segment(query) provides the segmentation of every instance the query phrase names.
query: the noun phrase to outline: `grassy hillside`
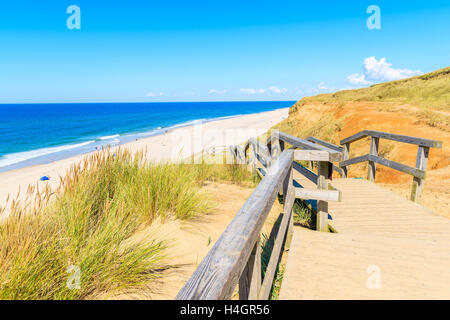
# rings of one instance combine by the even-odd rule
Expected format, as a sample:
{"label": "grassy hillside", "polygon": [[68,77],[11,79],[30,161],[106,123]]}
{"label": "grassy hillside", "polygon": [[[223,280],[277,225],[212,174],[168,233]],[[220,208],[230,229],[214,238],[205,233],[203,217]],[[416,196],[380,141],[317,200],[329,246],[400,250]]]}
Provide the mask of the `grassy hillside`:
{"label": "grassy hillside", "polygon": [[[448,182],[450,175],[450,66],[424,75],[396,81],[379,84],[356,90],[349,90],[303,98],[291,107],[288,118],[273,127],[301,138],[312,136],[337,144],[343,139],[363,130],[376,130],[443,141],[443,149],[431,149],[428,162],[427,179],[424,191],[423,204],[428,207],[447,216],[450,211],[448,200],[450,189]],[[415,167],[416,163],[417,146],[381,139],[378,153],[385,158]],[[382,166],[377,166],[377,183],[385,183],[406,197],[409,195],[412,181],[410,176]],[[368,153],[370,144],[367,138],[350,145],[350,157],[360,156]],[[367,172],[367,163],[352,165],[349,170],[350,177],[366,178]]]}
{"label": "grassy hillside", "polygon": [[[403,113],[412,116],[418,122],[450,133],[450,82],[450,66],[427,74],[400,80],[378,84],[365,88],[350,90],[345,90],[334,93],[305,97],[291,107],[289,118],[278,124],[276,128],[303,138],[314,136],[337,143],[339,138],[337,134],[343,130],[345,119],[348,115],[348,108],[361,110],[370,105],[379,112]],[[313,112],[309,113],[309,108],[313,108]]]}
{"label": "grassy hillside", "polygon": [[376,84],[369,87],[355,90],[345,90],[330,94],[323,94],[311,97],[307,97],[297,102],[295,106],[315,102],[338,102],[353,101],[394,102],[411,104],[426,108],[432,108],[438,110],[450,110],[450,66],[436,71],[419,76],[409,78],[385,83]]}

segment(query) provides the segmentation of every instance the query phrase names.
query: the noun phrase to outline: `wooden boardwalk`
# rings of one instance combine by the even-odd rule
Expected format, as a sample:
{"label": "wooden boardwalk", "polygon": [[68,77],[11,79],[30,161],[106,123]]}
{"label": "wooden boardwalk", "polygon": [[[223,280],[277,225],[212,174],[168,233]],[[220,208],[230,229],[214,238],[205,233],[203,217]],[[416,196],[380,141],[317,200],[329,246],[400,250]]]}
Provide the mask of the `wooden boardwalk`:
{"label": "wooden boardwalk", "polygon": [[[442,148],[440,141],[370,130],[364,130],[340,141],[341,147],[313,137],[302,139],[273,129],[265,144],[252,137],[244,146],[229,146],[232,163],[247,165],[254,172],[260,174],[262,180],[177,296],[177,299],[230,299],[238,284],[240,300],[269,299],[280,256],[286,243],[290,245],[279,299],[450,299],[450,220],[438,215],[418,204],[423,191],[430,148]],[[261,227],[277,196],[283,196],[283,213],[280,217],[281,222],[272,229],[276,235],[264,277],[261,279]],[[413,177],[410,201],[375,185],[376,165],[386,166]],[[378,155],[380,139],[417,145],[416,167],[411,167]],[[317,200],[316,231],[294,226],[294,199]],[[370,154],[350,158],[350,143],[370,137]],[[348,166],[368,161],[368,180],[348,179]],[[334,171],[340,173],[341,179],[331,179]],[[303,165],[312,163],[317,170],[310,170]],[[330,233],[330,226],[338,233]]]}
{"label": "wooden boardwalk", "polygon": [[[294,227],[294,232],[288,255],[286,268],[280,294],[280,299],[450,299],[450,220],[438,215],[418,204],[403,198],[369,181],[358,179],[335,179],[332,184],[342,192],[342,202],[329,202],[330,223],[339,233],[325,233]],[[301,184],[307,186],[309,182],[300,176],[295,178]]]}

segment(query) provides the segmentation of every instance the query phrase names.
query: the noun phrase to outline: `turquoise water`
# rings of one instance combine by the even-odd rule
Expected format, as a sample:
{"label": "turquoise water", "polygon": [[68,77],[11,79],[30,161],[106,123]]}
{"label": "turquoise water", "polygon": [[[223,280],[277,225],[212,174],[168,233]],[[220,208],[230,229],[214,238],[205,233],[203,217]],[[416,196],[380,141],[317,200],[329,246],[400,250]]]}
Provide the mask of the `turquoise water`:
{"label": "turquoise water", "polygon": [[162,103],[98,103],[68,104],[6,104],[0,105],[0,171],[5,171],[26,166],[45,163],[92,151],[104,145],[116,145],[137,139],[160,134],[173,127],[188,125],[196,120],[209,121],[220,118],[268,111],[291,106],[296,101],[265,101],[261,102],[184,102]]}

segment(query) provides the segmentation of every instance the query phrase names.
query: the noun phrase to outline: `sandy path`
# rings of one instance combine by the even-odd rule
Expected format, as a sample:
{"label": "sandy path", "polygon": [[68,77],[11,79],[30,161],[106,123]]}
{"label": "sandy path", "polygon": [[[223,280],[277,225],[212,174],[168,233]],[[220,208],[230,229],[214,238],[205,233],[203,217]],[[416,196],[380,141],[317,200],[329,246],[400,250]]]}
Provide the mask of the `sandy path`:
{"label": "sandy path", "polygon": [[[120,146],[126,148],[133,152],[147,148],[147,156],[154,161],[174,160],[185,157],[193,151],[196,153],[205,148],[216,145],[228,145],[240,143],[253,136],[257,136],[265,132],[271,127],[288,116],[289,107],[272,111],[247,115],[210,122],[201,125],[179,128],[171,130],[162,135],[147,138],[127,143]],[[40,188],[48,184],[53,189],[59,185],[59,176],[63,176],[71,165],[82,160],[85,155],[81,155],[42,165],[37,165],[0,173],[0,206],[4,206],[9,193],[13,197],[17,195],[20,189],[22,196],[29,185],[38,184]],[[44,175],[51,177],[50,181],[43,182],[38,179]]]}

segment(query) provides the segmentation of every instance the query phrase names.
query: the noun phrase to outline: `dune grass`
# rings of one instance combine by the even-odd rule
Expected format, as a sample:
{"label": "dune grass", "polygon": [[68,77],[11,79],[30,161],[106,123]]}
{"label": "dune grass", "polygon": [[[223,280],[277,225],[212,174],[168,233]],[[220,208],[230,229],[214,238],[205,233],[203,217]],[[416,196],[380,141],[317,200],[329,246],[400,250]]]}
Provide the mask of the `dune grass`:
{"label": "dune grass", "polygon": [[343,119],[337,118],[333,113],[327,113],[316,119],[311,119],[304,117],[295,117],[291,116],[273,127],[272,129],[277,129],[300,138],[305,139],[311,136],[333,143],[338,143],[338,137],[337,133],[342,130],[343,124]]}
{"label": "dune grass", "polygon": [[345,90],[330,94],[321,94],[316,96],[304,98],[294,105],[294,109],[299,106],[309,103],[316,102],[335,102],[358,101],[379,101],[414,104],[427,109],[446,110],[450,110],[450,66],[433,72],[418,76],[400,80],[376,84],[366,88],[351,90]]}
{"label": "dune grass", "polygon": [[[223,180],[235,183],[249,183],[251,176],[240,166],[166,164],[158,164],[143,162],[143,153],[131,154],[127,151],[119,150],[114,153],[106,150],[87,157],[82,163],[72,166],[68,175],[61,179],[61,186],[54,194],[47,189],[28,188],[28,199],[24,202],[13,200],[9,209],[9,216],[0,223],[0,299],[89,299],[115,292],[138,288],[147,284],[152,279],[159,276],[161,270],[167,266],[164,255],[168,243],[160,241],[142,230],[157,218],[188,219],[193,216],[207,212],[209,206],[205,194],[201,192],[201,185],[208,180]],[[6,209],[0,207],[0,213]]]}

